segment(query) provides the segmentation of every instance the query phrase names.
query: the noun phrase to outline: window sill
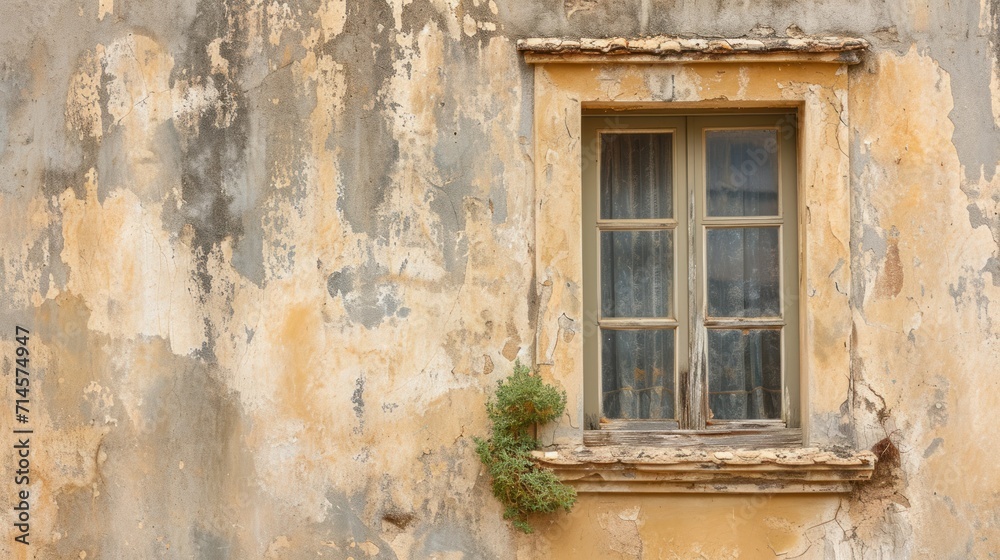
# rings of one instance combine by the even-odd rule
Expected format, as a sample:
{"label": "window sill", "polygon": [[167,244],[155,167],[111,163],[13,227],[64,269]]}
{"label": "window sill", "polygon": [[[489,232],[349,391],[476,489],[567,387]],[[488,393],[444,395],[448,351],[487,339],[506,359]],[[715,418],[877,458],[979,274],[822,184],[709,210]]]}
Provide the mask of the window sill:
{"label": "window sill", "polygon": [[678,448],[610,446],[595,448],[579,446],[558,448],[532,452],[534,461],[541,466],[552,469],[560,480],[572,486],[579,492],[621,493],[844,493],[851,491],[855,483],[869,480],[873,474],[876,458],[872,452],[838,449],[796,448],[707,450]]}
{"label": "window sill", "polygon": [[798,428],[786,428],[782,425],[771,425],[763,424],[754,427],[747,423],[741,426],[716,425],[704,430],[684,430],[612,429],[584,430],[583,445],[590,446],[602,446],[615,445],[639,447],[647,446],[670,447],[741,449],[796,448],[801,447],[803,440],[802,430]]}

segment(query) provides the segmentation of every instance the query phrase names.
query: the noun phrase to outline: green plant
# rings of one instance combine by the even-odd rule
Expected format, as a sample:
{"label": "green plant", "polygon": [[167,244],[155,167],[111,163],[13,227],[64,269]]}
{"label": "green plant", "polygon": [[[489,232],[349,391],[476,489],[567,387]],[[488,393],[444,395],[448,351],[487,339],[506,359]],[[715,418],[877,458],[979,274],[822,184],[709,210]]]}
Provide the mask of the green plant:
{"label": "green plant", "polygon": [[511,376],[499,383],[496,393],[487,403],[487,414],[492,423],[489,439],[474,438],[477,452],[490,474],[493,494],[505,507],[504,518],[511,520],[514,526],[525,533],[534,532],[528,521],[528,514],[556,512],[559,508],[569,511],[577,499],[575,490],[559,481],[551,470],[539,467],[531,459],[530,451],[538,446],[535,437],[529,433],[529,428],[551,421],[563,413],[566,403],[566,394],[545,383],[540,377],[518,361]]}

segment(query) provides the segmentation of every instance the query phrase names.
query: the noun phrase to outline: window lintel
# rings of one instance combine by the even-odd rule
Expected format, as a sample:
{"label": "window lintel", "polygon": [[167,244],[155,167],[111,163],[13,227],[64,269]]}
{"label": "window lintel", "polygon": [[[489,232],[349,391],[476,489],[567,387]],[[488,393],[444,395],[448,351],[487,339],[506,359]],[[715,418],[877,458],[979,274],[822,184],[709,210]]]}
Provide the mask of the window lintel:
{"label": "window lintel", "polygon": [[673,36],[654,36],[638,38],[528,38],[517,41],[517,49],[523,53],[527,63],[668,63],[721,62],[823,62],[841,64],[856,64],[860,62],[860,55],[870,47],[864,38],[831,36],[815,37],[704,38],[689,38]]}

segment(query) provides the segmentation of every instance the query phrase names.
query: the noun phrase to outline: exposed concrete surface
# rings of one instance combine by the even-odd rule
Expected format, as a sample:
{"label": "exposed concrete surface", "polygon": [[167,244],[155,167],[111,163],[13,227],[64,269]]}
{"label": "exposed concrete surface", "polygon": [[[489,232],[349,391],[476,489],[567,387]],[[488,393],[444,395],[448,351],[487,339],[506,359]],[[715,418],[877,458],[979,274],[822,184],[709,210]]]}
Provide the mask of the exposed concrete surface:
{"label": "exposed concrete surface", "polygon": [[[1000,408],[997,364],[1000,287],[1000,35],[1000,4],[993,0],[853,2],[830,0],[735,2],[678,0],[322,0],[291,2],[256,0],[2,0],[0,14],[0,314],[4,410],[13,399],[14,324],[32,329],[32,546],[14,543],[11,483],[0,484],[0,556],[14,558],[581,558],[991,558],[1000,550],[1000,475],[993,417]],[[515,48],[523,37],[742,36],[753,33],[859,36],[871,41],[874,50],[848,72],[852,232],[849,291],[853,316],[851,371],[829,372],[852,388],[826,429],[881,457],[873,481],[848,496],[587,496],[571,514],[544,521],[530,538],[511,533],[488,489],[469,436],[486,433],[484,399],[515,359],[542,362],[549,349],[533,347],[538,307],[551,292],[534,274],[533,74]],[[15,420],[5,412],[0,430],[9,434]]]}

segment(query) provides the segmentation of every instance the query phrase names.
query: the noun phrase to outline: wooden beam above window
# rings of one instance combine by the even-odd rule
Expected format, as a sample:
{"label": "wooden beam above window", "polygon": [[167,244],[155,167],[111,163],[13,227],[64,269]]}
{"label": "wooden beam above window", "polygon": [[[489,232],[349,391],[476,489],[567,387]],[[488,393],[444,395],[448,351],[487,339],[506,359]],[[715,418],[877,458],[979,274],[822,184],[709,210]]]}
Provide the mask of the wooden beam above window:
{"label": "wooden beam above window", "polygon": [[655,36],[642,38],[531,38],[518,40],[517,49],[523,53],[527,63],[658,63],[725,62],[822,62],[842,64],[855,64],[860,62],[860,54],[870,47],[865,39],[853,37],[773,37],[751,38],[688,38],[668,36]]}

